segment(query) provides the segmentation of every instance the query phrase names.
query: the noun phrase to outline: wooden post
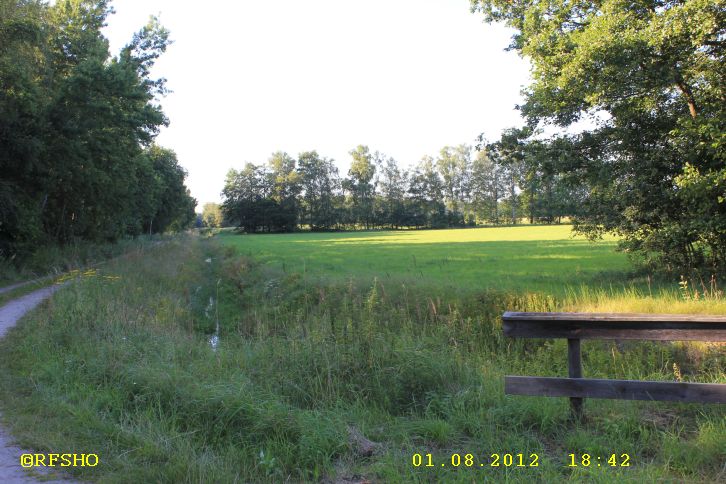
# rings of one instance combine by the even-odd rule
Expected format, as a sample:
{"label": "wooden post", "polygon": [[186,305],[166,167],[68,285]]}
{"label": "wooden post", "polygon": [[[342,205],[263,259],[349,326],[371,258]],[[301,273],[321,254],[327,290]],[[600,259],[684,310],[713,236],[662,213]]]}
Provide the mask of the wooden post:
{"label": "wooden post", "polygon": [[726,315],[688,315],[620,313],[553,313],[505,312],[502,317],[504,336],[516,338],[559,338],[568,340],[568,378],[552,377],[504,376],[504,390],[506,395],[561,397],[570,398],[572,416],[575,421],[584,419],[583,407],[585,398],[593,398],[726,404],[726,383],[706,383],[597,379],[583,377],[581,358],[581,339],[589,339],[673,341],[695,341],[726,342]]}
{"label": "wooden post", "polygon": [[[582,378],[581,351],[580,339],[568,339],[568,370],[570,378]],[[575,420],[580,421],[583,415],[583,398],[577,397],[571,397],[570,400],[572,415]]]}

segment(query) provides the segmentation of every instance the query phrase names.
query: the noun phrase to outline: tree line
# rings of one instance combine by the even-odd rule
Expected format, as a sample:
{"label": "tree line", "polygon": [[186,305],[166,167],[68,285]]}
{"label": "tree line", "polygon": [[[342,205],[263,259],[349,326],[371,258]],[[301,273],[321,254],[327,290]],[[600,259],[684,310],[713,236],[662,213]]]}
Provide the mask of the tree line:
{"label": "tree line", "polygon": [[136,34],[117,56],[110,56],[108,40],[100,32],[112,10],[107,0],[60,0],[52,5],[39,1],[0,0],[0,257],[11,258],[27,254],[40,245],[52,243],[62,244],[78,239],[110,241],[126,235],[161,232],[169,229],[186,227],[194,218],[195,201],[184,184],[186,172],[179,164],[173,151],[154,145],[154,138],[168,121],[158,104],[158,98],[166,93],[165,79],[151,79],[150,70],[169,44],[168,33],[154,18]]}
{"label": "tree line", "polygon": [[[296,159],[284,152],[274,153],[265,164],[248,163],[240,170],[230,169],[225,180],[222,209],[225,220],[249,232],[291,231],[304,227],[310,230],[331,230],[389,228],[435,228],[473,226],[479,224],[515,224],[524,216],[532,223],[553,223],[577,213],[581,192],[565,183],[548,151],[541,142],[524,142],[516,136],[516,130],[510,130],[503,139],[475,150],[469,145],[447,146],[441,149],[437,157],[425,156],[411,168],[401,167],[395,159],[361,144],[349,152],[351,160],[347,175],[341,176],[333,160],[312,151],[300,153]],[[209,219],[213,217],[209,206]],[[510,139],[517,139],[514,146]]]}

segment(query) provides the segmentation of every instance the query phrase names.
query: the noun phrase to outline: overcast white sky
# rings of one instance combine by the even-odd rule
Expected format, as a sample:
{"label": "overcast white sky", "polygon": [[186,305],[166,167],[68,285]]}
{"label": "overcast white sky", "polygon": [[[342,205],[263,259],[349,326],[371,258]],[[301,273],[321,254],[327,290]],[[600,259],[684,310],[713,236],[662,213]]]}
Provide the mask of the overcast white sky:
{"label": "overcast white sky", "polygon": [[494,140],[504,128],[523,124],[513,106],[521,102],[520,89],[529,82],[529,64],[512,52],[504,52],[512,33],[501,26],[483,24],[481,16],[469,13],[469,0],[208,0],[202,3],[173,0],[118,0],[106,31],[114,55],[153,14],[160,16],[161,23],[169,29],[174,43],[156,65],[155,76],[166,77],[172,93],[161,101],[171,124],[158,136],[157,143],[176,151],[181,164],[189,171],[187,184],[201,207],[204,202],[219,201],[225,175],[229,168],[241,168],[245,162],[263,163],[273,151],[282,150],[294,155],[312,149],[335,159],[343,174],[347,174],[350,150],[362,143],[396,158],[403,166],[413,164],[426,154],[435,156],[442,146],[473,142],[480,132]]}

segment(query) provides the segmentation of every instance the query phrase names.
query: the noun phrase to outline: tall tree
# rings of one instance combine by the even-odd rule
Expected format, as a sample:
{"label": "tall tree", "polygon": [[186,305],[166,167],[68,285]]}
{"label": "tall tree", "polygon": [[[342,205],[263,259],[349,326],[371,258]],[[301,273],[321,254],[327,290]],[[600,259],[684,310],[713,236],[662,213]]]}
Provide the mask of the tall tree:
{"label": "tall tree", "polygon": [[411,200],[411,213],[415,226],[443,227],[448,224],[446,217],[443,190],[444,192],[444,184],[436,168],[436,164],[433,158],[425,155],[420,161],[412,173],[409,184],[409,192]]}
{"label": "tall tree", "polygon": [[179,165],[176,154],[172,150],[163,148],[153,144],[145,153],[152,164],[156,187],[153,191],[157,199],[155,210],[148,224],[148,232],[163,232],[167,230],[180,230],[191,225],[195,217],[194,209],[196,205],[196,200],[192,198],[184,183],[187,173],[185,169]]}
{"label": "tall tree", "polygon": [[406,188],[408,184],[408,174],[400,169],[397,162],[394,158],[390,157],[381,163],[380,187],[385,206],[384,213],[385,213],[383,222],[394,228],[398,228],[407,224],[405,203],[406,195]]}
{"label": "tall tree", "polygon": [[160,126],[167,122],[158,104],[157,97],[165,93],[164,80],[150,78],[151,67],[168,46],[168,32],[153,19],[135,35],[117,57],[111,57],[102,29],[112,9],[106,0],[67,0],[50,5],[44,2],[0,0],[0,208],[0,255],[27,253],[40,243],[70,241],[76,238],[110,240],[145,230],[154,214],[166,210],[158,205],[168,198],[158,180],[178,191],[172,198],[182,200],[187,207],[193,202],[183,183],[171,182],[144,150],[151,146]]}
{"label": "tall tree", "polygon": [[455,147],[447,146],[441,149],[436,164],[437,169],[443,183],[443,192],[448,209],[454,212],[458,212],[462,210],[464,205],[468,200],[468,175],[470,170],[471,158],[471,147],[467,145],[460,145]]}
{"label": "tall tree", "polygon": [[202,215],[202,220],[205,227],[214,228],[218,228],[222,226],[223,217],[220,205],[216,203],[205,203],[203,207]]}
{"label": "tall tree", "polygon": [[519,214],[518,210],[521,202],[518,189],[521,188],[524,169],[525,151],[525,144],[527,137],[531,135],[531,130],[527,128],[511,128],[504,131],[498,141],[488,146],[488,151],[496,160],[502,168],[502,172],[508,192],[509,197],[506,201],[511,214],[510,219],[510,223],[516,224],[518,220]]}
{"label": "tall tree", "polygon": [[503,195],[505,189],[503,172],[501,168],[491,157],[491,153],[488,149],[483,149],[478,152],[472,163],[471,184],[472,204],[477,217],[491,223],[500,224],[499,202]]}
{"label": "tall tree", "polygon": [[305,214],[305,219],[311,230],[331,229],[336,223],[334,199],[340,187],[340,181],[337,168],[331,159],[320,157],[316,151],[302,152],[298,157],[298,168],[302,188]]}
{"label": "tall tree", "polygon": [[30,2],[18,2],[14,0],[0,0],[0,257],[15,255],[18,251],[25,252],[44,239],[41,218],[42,207],[47,200],[42,197],[43,181],[39,175],[43,172],[44,150],[43,140],[45,127],[44,112],[50,95],[43,85],[46,69],[45,62],[36,61],[44,58],[46,35],[43,25],[43,6]]}
{"label": "tall tree", "polygon": [[362,225],[367,229],[371,227],[373,211],[373,204],[375,193],[375,184],[373,180],[376,170],[374,159],[367,146],[360,145],[348,153],[352,156],[352,160],[348,174],[348,178],[343,182],[343,187],[350,192],[352,199],[352,205],[354,221]]}
{"label": "tall tree", "polygon": [[243,169],[238,171],[233,169],[228,171],[222,193],[223,199],[222,209],[224,217],[248,232],[265,231],[272,231],[276,229],[274,225],[275,217],[278,208],[276,202],[272,199],[274,184],[271,174],[262,166],[258,166],[248,162]]}
{"label": "tall tree", "polygon": [[302,189],[300,175],[296,169],[296,160],[285,152],[275,152],[268,161],[268,167],[273,184],[272,197],[277,205],[277,209],[274,215],[274,225],[278,230],[289,231],[293,231],[297,225],[299,209],[298,197]]}
{"label": "tall tree", "polygon": [[726,61],[726,15],[723,0],[685,0],[681,1],[641,0],[626,3],[619,0],[567,2],[544,1],[472,0],[472,9],[483,13],[488,22],[501,21],[516,30],[511,47],[530,59],[533,65],[532,78],[522,110],[531,126],[550,123],[566,127],[588,114],[605,113],[596,129],[568,138],[577,154],[567,170],[579,174],[580,181],[590,189],[576,228],[594,238],[607,231],[622,235],[622,246],[676,271],[701,266],[722,272],[726,266],[726,154],[724,149],[726,138]]}

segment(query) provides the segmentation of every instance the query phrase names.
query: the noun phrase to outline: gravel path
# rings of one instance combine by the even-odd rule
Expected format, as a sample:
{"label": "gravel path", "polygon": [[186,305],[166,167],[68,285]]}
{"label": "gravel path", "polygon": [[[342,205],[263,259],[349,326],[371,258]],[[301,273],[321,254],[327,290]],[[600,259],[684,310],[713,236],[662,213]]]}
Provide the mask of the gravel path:
{"label": "gravel path", "polygon": [[[32,468],[32,475],[24,470],[20,464],[20,456],[25,453],[33,453],[13,445],[13,440],[4,429],[0,426],[0,483],[7,484],[26,484],[43,482],[44,483],[69,484],[76,482],[64,479],[52,478],[57,476],[43,468]],[[4,337],[7,331],[15,325],[23,315],[37,306],[62,286],[53,285],[35,291],[9,302],[0,308],[0,338]],[[34,479],[33,475],[39,477]]]}
{"label": "gravel path", "polygon": [[31,284],[51,279],[54,276],[50,275],[48,276],[42,277],[27,281],[23,282],[16,283],[5,287],[0,288],[0,294],[6,293],[18,288]]}

